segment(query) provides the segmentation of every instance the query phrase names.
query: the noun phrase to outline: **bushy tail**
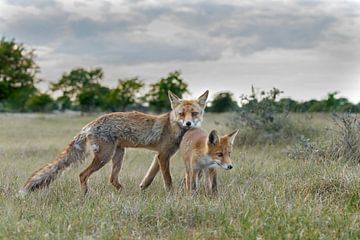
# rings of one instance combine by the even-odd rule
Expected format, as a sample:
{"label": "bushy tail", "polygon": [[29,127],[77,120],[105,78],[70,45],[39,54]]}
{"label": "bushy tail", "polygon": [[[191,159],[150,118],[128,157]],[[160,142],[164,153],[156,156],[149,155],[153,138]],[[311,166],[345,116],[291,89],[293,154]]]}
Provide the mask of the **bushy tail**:
{"label": "bushy tail", "polygon": [[85,159],[86,147],[86,137],[84,133],[81,133],[74,137],[74,138],[59,156],[53,161],[47,164],[43,167],[33,173],[28,179],[18,193],[21,195],[26,195],[29,191],[33,191],[37,189],[46,187],[62,172],[71,165],[75,163],[81,162]]}

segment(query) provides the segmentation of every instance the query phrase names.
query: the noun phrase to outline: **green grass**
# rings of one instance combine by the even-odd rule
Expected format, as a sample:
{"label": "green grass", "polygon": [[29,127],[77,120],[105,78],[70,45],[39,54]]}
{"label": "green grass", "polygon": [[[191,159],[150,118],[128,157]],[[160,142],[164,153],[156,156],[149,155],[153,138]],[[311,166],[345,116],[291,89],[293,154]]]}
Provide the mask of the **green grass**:
{"label": "green grass", "polygon": [[[202,192],[195,198],[185,195],[181,189],[181,181],[184,175],[184,168],[178,154],[172,159],[171,167],[175,190],[172,194],[165,194],[161,177],[160,173],[147,191],[141,193],[138,186],[150,165],[154,153],[148,150],[128,149],[120,178],[125,189],[118,193],[109,182],[111,163],[90,177],[89,183],[90,191],[88,196],[84,198],[81,194],[78,181],[78,174],[89,162],[68,170],[47,189],[30,194],[23,199],[16,196],[18,189],[32,172],[55,157],[77,132],[94,117],[39,115],[0,115],[0,239],[183,239],[187,238],[206,239],[360,239],[360,165],[347,165],[341,162],[297,161],[287,159],[285,145],[275,145],[240,146],[234,149],[232,157],[235,168],[229,172],[219,171],[220,184],[218,196],[207,196]],[[230,119],[228,115],[210,115],[206,116],[204,127],[209,130],[215,128],[224,133],[231,130],[227,128],[225,122]],[[311,118],[306,118],[306,123],[321,128],[324,121],[329,125],[324,115],[315,115]]]}

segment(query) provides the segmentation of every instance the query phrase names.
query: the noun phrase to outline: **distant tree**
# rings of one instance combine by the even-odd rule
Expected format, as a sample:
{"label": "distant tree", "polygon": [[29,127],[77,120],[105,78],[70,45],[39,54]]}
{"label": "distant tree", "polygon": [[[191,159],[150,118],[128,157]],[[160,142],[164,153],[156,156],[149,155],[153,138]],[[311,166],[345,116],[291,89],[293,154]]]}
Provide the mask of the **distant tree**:
{"label": "distant tree", "polygon": [[0,102],[6,102],[11,109],[16,110],[24,111],[25,103],[29,97],[37,92],[35,84],[41,80],[36,78],[36,74],[38,73],[39,69],[34,60],[35,57],[34,50],[27,50],[22,43],[17,43],[13,40],[9,41],[4,38],[1,38],[0,43]]}
{"label": "distant tree", "polygon": [[6,100],[4,100],[5,111],[16,111],[25,112],[26,110],[26,103],[29,98],[35,94],[39,93],[38,92],[36,88],[18,87],[20,88],[15,88],[11,89],[11,93]]}
{"label": "distant tree", "polygon": [[336,98],[336,95],[339,93],[337,92],[328,93],[328,95],[326,101],[325,99],[326,107],[325,111],[332,112],[358,112],[358,108],[347,99],[345,98]]}
{"label": "distant tree", "polygon": [[[330,92],[332,93],[328,93],[327,98],[322,100],[317,100],[313,99],[303,102],[297,103],[296,101],[292,100],[290,101],[294,102],[292,106],[295,106],[295,101],[297,106],[295,111],[302,112],[350,112],[355,113],[360,112],[360,107],[350,102],[348,99],[344,98],[336,98],[337,93],[339,92]],[[280,102],[284,101],[281,98]],[[294,111],[292,108],[290,111]]]}
{"label": "distant tree", "polygon": [[54,102],[50,95],[46,94],[35,94],[37,95],[32,95],[32,96],[28,98],[25,105],[27,110],[29,110],[35,112],[48,112],[54,109],[55,107]]}
{"label": "distant tree", "polygon": [[63,94],[63,96],[66,96],[73,100],[77,97],[77,96],[83,89],[87,89],[96,88],[99,83],[102,79],[104,75],[102,68],[96,68],[91,70],[87,70],[83,68],[77,68],[72,70],[68,73],[64,73],[59,81],[51,84],[52,91],[61,91]]}
{"label": "distant tree", "polygon": [[325,101],[325,108],[322,110],[327,111],[335,111],[339,104],[339,103],[336,98],[336,95],[339,93],[337,92],[330,92],[332,93],[328,93],[327,99]]}
{"label": "distant tree", "polygon": [[236,101],[234,100],[233,95],[231,92],[221,92],[216,94],[212,102],[211,103],[211,107],[207,109],[209,110],[207,111],[214,112],[227,112],[234,111],[238,110],[239,107]]}
{"label": "distant tree", "polygon": [[100,82],[103,78],[104,74],[102,68],[97,68],[89,70],[82,68],[77,68],[72,70],[68,73],[64,73],[58,82],[51,84],[51,91],[61,91],[62,95],[57,101],[60,108],[62,110],[66,109],[69,105],[69,100],[73,101],[76,100],[79,106],[81,111],[87,112],[101,107],[103,100],[103,96],[109,92],[108,88],[101,86]]}
{"label": "distant tree", "polygon": [[132,78],[130,79],[126,79],[122,80],[120,79],[116,88],[110,90],[104,101],[105,107],[105,108],[110,110],[113,111],[119,110],[121,111],[125,111],[129,106],[133,105],[137,102],[137,98],[140,91],[143,88],[144,84],[142,81],[137,78]]}
{"label": "distant tree", "polygon": [[308,109],[309,112],[327,112],[336,111],[337,105],[338,103],[336,98],[337,92],[331,92],[333,93],[328,93],[327,99],[322,100],[318,101],[318,100],[313,101],[313,103]]}
{"label": "distant tree", "polygon": [[76,98],[79,104],[81,112],[87,112],[97,110],[102,108],[103,107],[104,99],[108,94],[110,91],[110,89],[99,84],[93,84],[90,86],[84,87],[77,96]]}
{"label": "distant tree", "polygon": [[310,112],[310,109],[313,108],[314,105],[318,103],[318,101],[314,99],[313,99],[300,103],[299,104],[299,111],[302,112]]}
{"label": "distant tree", "polygon": [[298,102],[290,98],[281,98],[278,103],[281,110],[287,112],[296,112],[300,111],[299,104]]}
{"label": "distant tree", "polygon": [[167,77],[162,78],[156,83],[150,85],[150,91],[146,94],[145,98],[149,104],[150,109],[158,112],[165,111],[169,111],[171,107],[168,98],[168,90],[170,90],[174,93],[181,98],[184,93],[188,93],[188,84],[184,82],[183,78],[181,76],[181,71],[175,71],[169,73]]}
{"label": "distant tree", "polygon": [[67,109],[71,109],[72,103],[70,97],[62,95],[63,96],[58,97],[55,102],[55,103],[57,107],[60,111],[63,111]]}
{"label": "distant tree", "polygon": [[360,112],[360,107],[350,102],[348,99],[344,98],[339,98],[338,100],[337,98],[336,111],[339,112],[347,112],[356,113]]}
{"label": "distant tree", "polygon": [[359,113],[360,113],[360,102],[357,104],[353,106],[355,107],[356,111],[353,111]]}

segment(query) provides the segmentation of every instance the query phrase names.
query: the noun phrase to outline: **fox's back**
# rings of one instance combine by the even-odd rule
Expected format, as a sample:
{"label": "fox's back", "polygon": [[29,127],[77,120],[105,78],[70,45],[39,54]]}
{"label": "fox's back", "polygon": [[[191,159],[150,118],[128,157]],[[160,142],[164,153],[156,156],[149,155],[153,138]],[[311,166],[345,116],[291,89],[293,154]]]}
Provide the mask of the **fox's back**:
{"label": "fox's back", "polygon": [[168,124],[168,119],[167,114],[159,115],[159,116],[133,111],[135,112],[123,112],[111,113],[103,115],[86,125],[83,129],[83,131],[87,132],[105,141],[111,141],[113,142],[119,139],[126,140],[127,142],[136,144],[140,146],[143,145],[147,145],[159,141],[164,131],[164,127]]}

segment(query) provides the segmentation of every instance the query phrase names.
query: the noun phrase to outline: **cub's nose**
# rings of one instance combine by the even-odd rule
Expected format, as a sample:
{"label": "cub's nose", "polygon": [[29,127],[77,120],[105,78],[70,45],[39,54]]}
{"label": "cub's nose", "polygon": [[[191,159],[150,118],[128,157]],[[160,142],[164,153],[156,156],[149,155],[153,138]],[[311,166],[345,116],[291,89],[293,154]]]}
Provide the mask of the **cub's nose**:
{"label": "cub's nose", "polygon": [[228,165],[228,167],[227,167],[229,170],[233,168],[233,166],[232,165]]}
{"label": "cub's nose", "polygon": [[191,122],[189,121],[187,121],[186,124],[186,126],[189,126],[187,127],[191,126]]}

